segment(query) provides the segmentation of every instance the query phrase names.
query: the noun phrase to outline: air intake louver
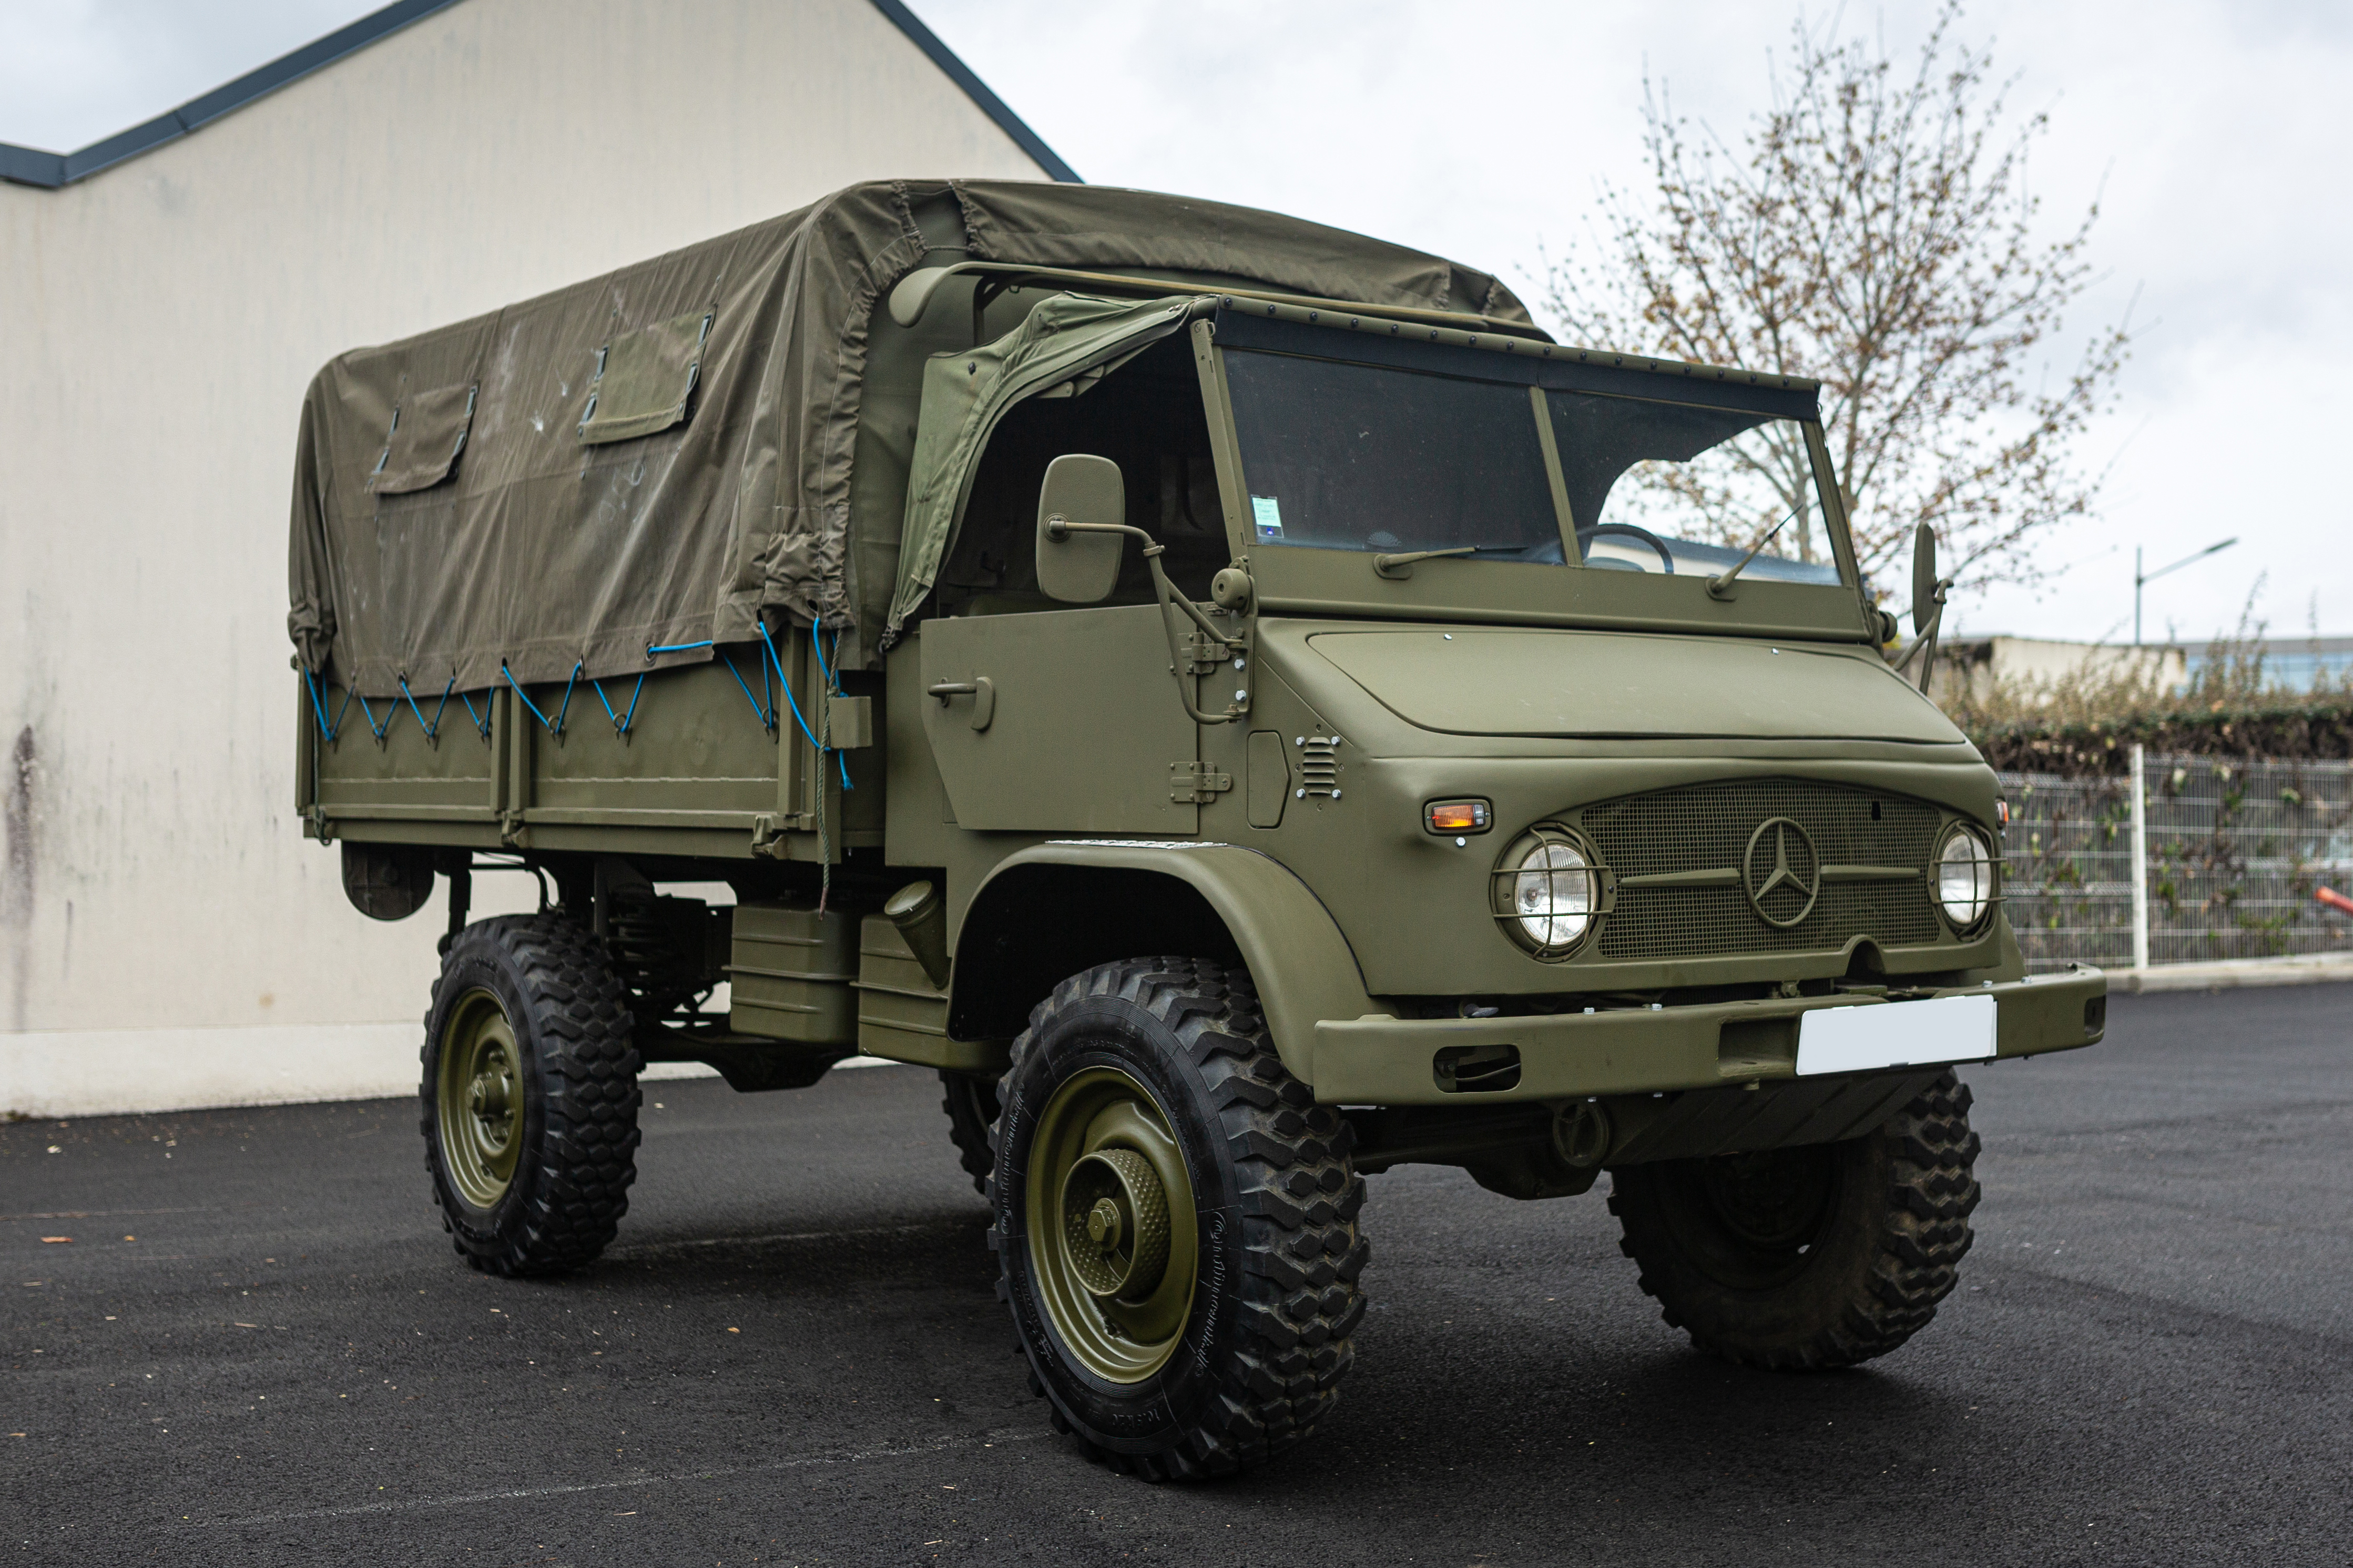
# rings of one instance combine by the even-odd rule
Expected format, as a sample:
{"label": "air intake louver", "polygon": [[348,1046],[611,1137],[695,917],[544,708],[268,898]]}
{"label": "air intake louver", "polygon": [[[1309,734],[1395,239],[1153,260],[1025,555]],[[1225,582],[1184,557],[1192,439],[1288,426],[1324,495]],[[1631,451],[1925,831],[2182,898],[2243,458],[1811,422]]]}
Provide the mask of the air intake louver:
{"label": "air intake louver", "polygon": [[1301,754],[1301,771],[1304,785],[1296,792],[1298,797],[1324,796],[1336,800],[1342,796],[1337,776],[1341,767],[1336,759],[1336,750],[1344,742],[1338,736],[1303,736],[1294,740]]}

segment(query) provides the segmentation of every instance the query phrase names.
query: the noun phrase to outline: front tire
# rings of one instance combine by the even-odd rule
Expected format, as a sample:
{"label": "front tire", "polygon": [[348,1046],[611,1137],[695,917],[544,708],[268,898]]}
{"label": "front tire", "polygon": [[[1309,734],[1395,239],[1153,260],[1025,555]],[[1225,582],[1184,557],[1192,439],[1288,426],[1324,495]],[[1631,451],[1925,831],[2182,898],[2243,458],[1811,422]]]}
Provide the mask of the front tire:
{"label": "front tire", "polygon": [[1356,1283],[1369,1251],[1356,1225],[1365,1189],[1349,1164],[1350,1129],[1284,1069],[1268,1037],[1248,975],[1203,960],[1158,957],[1098,966],[1061,983],[1015,1044],[997,1135],[991,1241],[1033,1392],[1049,1400],[1052,1424],[1112,1467],[1155,1480],[1223,1475],[1271,1458],[1308,1437],[1332,1411],[1366,1303]]}
{"label": "front tire", "polygon": [[505,1276],[554,1274],[591,1261],[615,1236],[634,1176],[639,1068],[626,991],[596,940],[559,913],[488,920],[465,927],[449,948],[427,1015],[420,1102],[434,1198],[458,1253],[477,1269]]}
{"label": "front tire", "polygon": [[1972,1165],[1982,1145],[1968,1122],[1970,1091],[1948,1070],[1874,1132],[1843,1142],[1614,1168],[1609,1205],[1623,1226],[1622,1250],[1639,1264],[1641,1288],[1660,1301],[1665,1322],[1685,1330],[1694,1346],[1734,1362],[1775,1370],[1818,1370],[1853,1364],[1894,1351],[1932,1320],[1973,1239],[1968,1217],[1980,1197]]}

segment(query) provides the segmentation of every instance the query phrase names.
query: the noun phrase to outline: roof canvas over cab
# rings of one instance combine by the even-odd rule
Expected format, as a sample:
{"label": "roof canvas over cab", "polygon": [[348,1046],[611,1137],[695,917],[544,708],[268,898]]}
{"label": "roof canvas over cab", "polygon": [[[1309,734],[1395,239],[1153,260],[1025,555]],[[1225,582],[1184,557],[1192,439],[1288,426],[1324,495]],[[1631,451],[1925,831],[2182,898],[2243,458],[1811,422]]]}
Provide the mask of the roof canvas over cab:
{"label": "roof canvas over cab", "polygon": [[1409,249],[1277,215],[1152,193],[1047,183],[892,181],[853,185],[799,211],[467,321],[333,359],[311,383],[301,410],[291,521],[290,630],[306,668],[372,698],[498,684],[613,676],[711,656],[700,644],[752,638],[765,615],[846,631],[845,659],[869,663],[897,582],[897,549],[913,508],[852,518],[852,473],[874,308],[910,270],[965,259],[1092,270],[1138,270],[1242,283],[1286,293],[1529,321],[1523,304],[1492,277]]}

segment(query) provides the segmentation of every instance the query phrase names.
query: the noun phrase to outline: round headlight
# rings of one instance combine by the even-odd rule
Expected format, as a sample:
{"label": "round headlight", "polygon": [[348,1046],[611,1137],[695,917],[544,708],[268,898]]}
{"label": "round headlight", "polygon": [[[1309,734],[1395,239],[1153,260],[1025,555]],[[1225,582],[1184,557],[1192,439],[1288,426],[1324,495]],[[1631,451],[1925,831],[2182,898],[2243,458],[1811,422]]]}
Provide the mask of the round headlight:
{"label": "round headlight", "polygon": [[1527,941],[1542,951],[1558,951],[1581,941],[1590,922],[1595,900],[1591,868],[1585,855],[1572,843],[1546,837],[1528,849],[1511,870],[1510,888],[1512,911]]}
{"label": "round headlight", "polygon": [[1994,890],[1994,861],[1983,840],[1968,827],[1956,826],[1941,842],[1933,873],[1936,896],[1951,923],[1965,931],[1977,925],[1989,909]]}

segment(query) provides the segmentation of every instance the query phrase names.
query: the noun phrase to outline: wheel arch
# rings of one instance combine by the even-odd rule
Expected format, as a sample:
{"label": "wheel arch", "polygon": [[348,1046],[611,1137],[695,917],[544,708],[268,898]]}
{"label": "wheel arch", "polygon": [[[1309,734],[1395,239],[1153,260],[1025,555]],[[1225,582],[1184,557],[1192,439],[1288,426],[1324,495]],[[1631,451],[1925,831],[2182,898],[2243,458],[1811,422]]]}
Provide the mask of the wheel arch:
{"label": "wheel arch", "polygon": [[1062,979],[1098,963],[1167,952],[1239,963],[1251,973],[1278,1055],[1292,1075],[1311,1083],[1315,1023],[1324,1018],[1354,1019],[1376,1011],[1355,954],[1320,900],[1294,873],[1267,856],[1237,846],[1053,843],[1021,850],[997,866],[977,888],[957,921],[948,1030],[955,1039],[1009,1038],[1026,1026],[1029,1010]]}

